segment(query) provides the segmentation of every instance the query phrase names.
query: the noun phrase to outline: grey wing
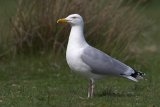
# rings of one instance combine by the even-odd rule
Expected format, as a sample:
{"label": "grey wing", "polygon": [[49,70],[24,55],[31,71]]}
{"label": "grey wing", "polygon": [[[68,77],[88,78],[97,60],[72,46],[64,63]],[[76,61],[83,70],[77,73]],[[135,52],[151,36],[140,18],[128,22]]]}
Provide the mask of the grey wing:
{"label": "grey wing", "polygon": [[97,49],[90,46],[89,46],[85,48],[81,57],[83,62],[87,64],[92,70],[93,73],[98,74],[106,74],[121,75],[126,75],[125,73],[130,67],[119,61],[100,51],[101,50],[97,50]]}

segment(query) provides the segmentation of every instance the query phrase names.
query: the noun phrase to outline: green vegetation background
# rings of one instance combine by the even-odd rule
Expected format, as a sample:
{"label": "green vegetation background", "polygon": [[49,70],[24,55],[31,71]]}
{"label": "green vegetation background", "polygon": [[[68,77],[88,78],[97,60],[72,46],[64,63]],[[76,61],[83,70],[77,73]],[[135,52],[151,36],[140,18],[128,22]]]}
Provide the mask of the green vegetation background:
{"label": "green vegetation background", "polygon": [[[142,46],[142,49],[146,49],[139,57],[140,62],[144,62],[142,66],[141,70],[146,73],[146,79],[139,82],[140,83],[135,83],[131,81],[127,81],[124,78],[108,77],[106,79],[102,80],[96,82],[95,93],[95,97],[92,99],[82,99],[79,97],[86,97],[87,93],[87,80],[81,77],[70,71],[65,61],[65,55],[63,54],[60,56],[54,56],[51,51],[45,55],[17,55],[13,57],[4,59],[2,58],[0,62],[0,107],[121,107],[159,107],[160,103],[159,99],[160,97],[160,86],[159,82],[160,82],[159,72],[160,68],[160,30],[160,0],[154,0],[151,2],[149,2],[148,6],[143,10],[143,14],[153,22],[152,27],[147,33],[151,36],[144,38],[145,46]],[[1,43],[0,50],[1,54],[6,54],[2,52],[7,52],[6,46],[7,48],[11,41],[7,39],[11,35],[9,31],[10,27],[10,18],[15,14],[16,8],[17,0],[0,0],[0,45]],[[7,42],[8,44],[4,44]]]}

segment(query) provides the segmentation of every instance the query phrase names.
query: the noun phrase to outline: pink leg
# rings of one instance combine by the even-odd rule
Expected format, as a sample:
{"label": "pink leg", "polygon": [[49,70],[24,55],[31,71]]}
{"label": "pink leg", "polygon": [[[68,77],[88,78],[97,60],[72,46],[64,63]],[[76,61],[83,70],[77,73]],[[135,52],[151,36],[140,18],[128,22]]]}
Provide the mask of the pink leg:
{"label": "pink leg", "polygon": [[88,98],[92,97],[90,98],[92,98],[94,93],[94,81],[95,80],[91,79],[89,81],[88,94]]}

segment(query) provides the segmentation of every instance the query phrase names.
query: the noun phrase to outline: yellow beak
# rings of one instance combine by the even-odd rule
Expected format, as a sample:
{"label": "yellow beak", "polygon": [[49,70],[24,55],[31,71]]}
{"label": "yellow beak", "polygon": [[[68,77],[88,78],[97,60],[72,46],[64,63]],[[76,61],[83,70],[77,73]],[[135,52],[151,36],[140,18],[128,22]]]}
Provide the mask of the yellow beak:
{"label": "yellow beak", "polygon": [[58,18],[57,23],[63,22],[61,23],[66,22],[68,21],[64,18],[60,19],[59,20]]}

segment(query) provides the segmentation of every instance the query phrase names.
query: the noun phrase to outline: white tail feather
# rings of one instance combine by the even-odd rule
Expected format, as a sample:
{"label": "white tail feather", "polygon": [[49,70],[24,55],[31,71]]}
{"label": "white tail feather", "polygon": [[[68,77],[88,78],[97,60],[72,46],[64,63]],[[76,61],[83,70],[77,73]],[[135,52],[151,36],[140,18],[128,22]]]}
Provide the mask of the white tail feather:
{"label": "white tail feather", "polygon": [[123,75],[123,77],[127,78],[136,82],[137,82],[139,81],[135,78],[131,76]]}

